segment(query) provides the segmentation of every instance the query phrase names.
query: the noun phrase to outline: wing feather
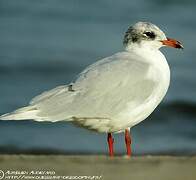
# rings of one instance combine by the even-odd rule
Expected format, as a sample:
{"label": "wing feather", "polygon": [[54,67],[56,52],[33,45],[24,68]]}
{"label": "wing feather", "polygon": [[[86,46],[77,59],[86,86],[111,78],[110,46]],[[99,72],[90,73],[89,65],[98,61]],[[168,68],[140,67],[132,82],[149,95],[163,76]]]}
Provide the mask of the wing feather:
{"label": "wing feather", "polygon": [[148,86],[152,89],[154,84],[150,79],[145,79],[149,69],[149,65],[143,62],[133,60],[137,57],[132,57],[132,61],[130,61],[130,54],[123,54],[118,53],[108,58],[101,60],[85,69],[80,75],[78,79],[72,84],[73,91],[68,91],[66,86],[57,87],[51,91],[47,92],[33,100],[32,102],[39,110],[38,116],[46,118],[51,121],[65,120],[72,119],[72,117],[77,117],[83,119],[91,117],[100,117],[104,118],[115,117],[126,105],[128,101],[133,103],[133,107],[146,99],[150,94],[152,92],[151,89],[139,97],[137,92],[144,86]]}

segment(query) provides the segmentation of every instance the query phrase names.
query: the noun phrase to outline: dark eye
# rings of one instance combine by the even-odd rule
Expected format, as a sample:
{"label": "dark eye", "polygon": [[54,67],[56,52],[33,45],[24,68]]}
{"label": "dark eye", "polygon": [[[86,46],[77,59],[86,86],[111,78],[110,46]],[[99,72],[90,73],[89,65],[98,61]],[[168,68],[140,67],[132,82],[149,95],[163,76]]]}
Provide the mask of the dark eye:
{"label": "dark eye", "polygon": [[155,38],[155,33],[153,32],[144,32],[145,35],[150,38],[153,39]]}

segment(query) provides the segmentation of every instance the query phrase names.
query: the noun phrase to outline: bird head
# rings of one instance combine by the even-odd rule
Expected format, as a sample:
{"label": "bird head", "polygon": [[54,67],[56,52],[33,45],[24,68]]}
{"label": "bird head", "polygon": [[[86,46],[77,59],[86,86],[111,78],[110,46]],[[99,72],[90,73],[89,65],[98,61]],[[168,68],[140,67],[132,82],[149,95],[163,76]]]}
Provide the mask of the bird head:
{"label": "bird head", "polygon": [[142,47],[143,46],[148,47],[152,49],[158,49],[163,46],[167,46],[175,48],[183,48],[182,44],[178,41],[177,40],[166,37],[163,31],[161,30],[155,25],[151,23],[147,22],[139,22],[134,25],[128,28],[128,29],[125,34],[123,42],[126,48],[132,47],[137,45]]}

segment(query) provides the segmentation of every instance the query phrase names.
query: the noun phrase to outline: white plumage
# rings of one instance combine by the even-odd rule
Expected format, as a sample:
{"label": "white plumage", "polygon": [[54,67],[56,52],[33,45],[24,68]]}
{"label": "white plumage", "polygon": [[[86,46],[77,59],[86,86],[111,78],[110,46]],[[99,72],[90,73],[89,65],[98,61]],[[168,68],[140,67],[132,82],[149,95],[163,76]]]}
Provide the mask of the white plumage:
{"label": "white plumage", "polygon": [[[96,62],[85,69],[78,77],[76,81],[68,85],[60,86],[49,91],[45,92],[31,100],[30,104],[26,107],[21,108],[11,113],[0,116],[0,119],[5,120],[16,120],[33,119],[36,121],[49,121],[53,122],[60,121],[71,121],[84,127],[90,129],[100,132],[120,132],[137,124],[148,117],[162,100],[166,93],[169,85],[170,77],[170,71],[166,60],[163,54],[158,50],[163,44],[160,40],[166,40],[164,33],[157,27],[149,23],[144,23],[140,22],[133,26],[138,32],[149,31],[153,30],[156,34],[156,38],[150,41],[143,36],[141,41],[135,42],[126,34],[124,42],[126,46],[125,51],[120,52]],[[128,29],[127,33],[132,30]]]}

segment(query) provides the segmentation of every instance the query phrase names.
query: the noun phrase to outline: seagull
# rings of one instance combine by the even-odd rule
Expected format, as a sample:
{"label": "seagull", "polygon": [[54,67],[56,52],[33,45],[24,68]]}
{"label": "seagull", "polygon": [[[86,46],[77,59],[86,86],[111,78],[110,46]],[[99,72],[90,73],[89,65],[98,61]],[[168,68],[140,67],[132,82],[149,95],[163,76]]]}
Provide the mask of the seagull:
{"label": "seagull", "polygon": [[30,119],[41,122],[47,121],[51,122],[64,121],[68,121],[87,129],[102,133],[106,133],[107,137],[108,147],[110,156],[114,156],[114,141],[112,133],[117,133],[124,132],[126,153],[129,157],[132,155],[130,129],[134,126],[147,118],[161,102],[167,91],[170,83],[170,70],[166,58],[159,50],[162,46],[169,46],[175,48],[183,49],[182,45],[179,41],[166,37],[164,33],[155,25],[149,22],[139,22],[134,25],[129,27],[125,34],[123,42],[124,46],[124,50],[113,55],[102,59],[89,66],[81,72],[75,80],[68,84],[59,86],[51,90],[42,93],[31,100],[28,106],[23,107],[12,112],[0,116],[0,120],[25,120]]}

